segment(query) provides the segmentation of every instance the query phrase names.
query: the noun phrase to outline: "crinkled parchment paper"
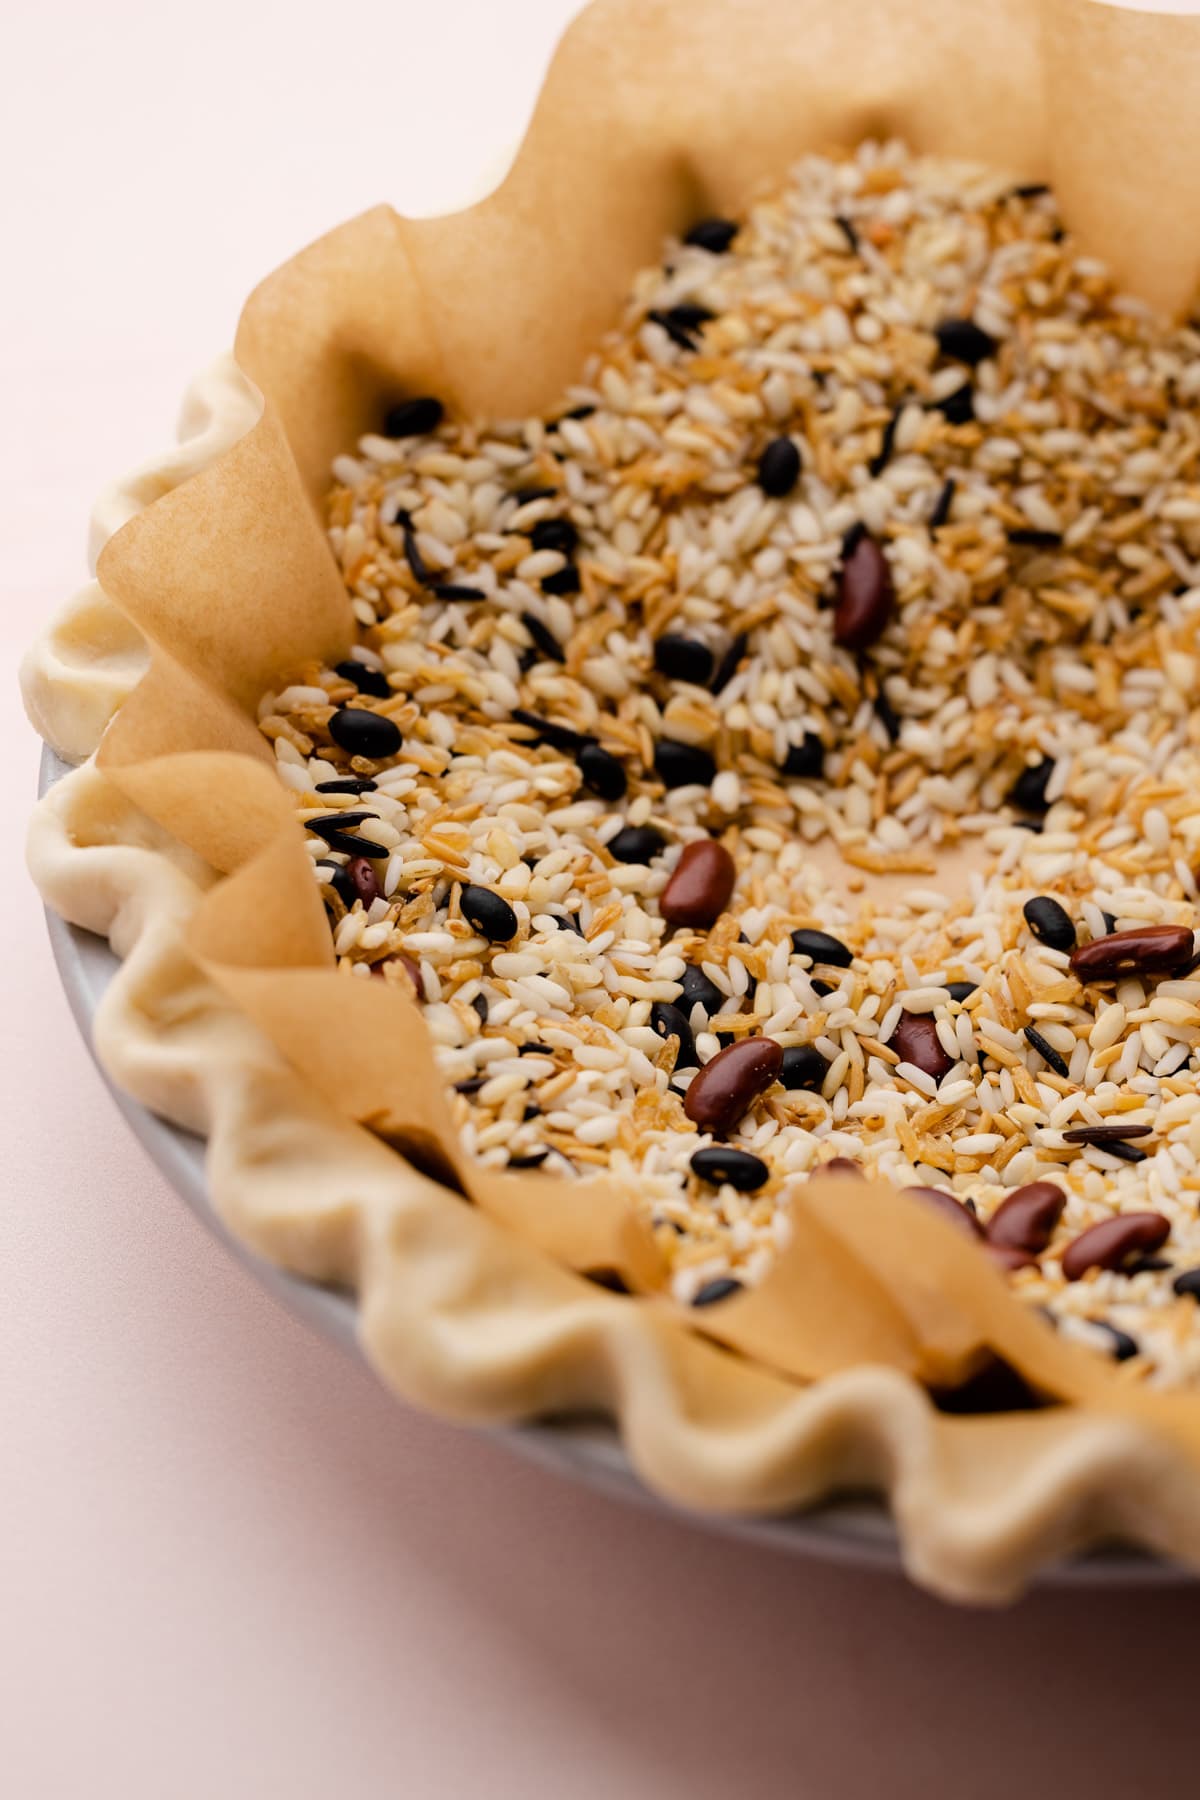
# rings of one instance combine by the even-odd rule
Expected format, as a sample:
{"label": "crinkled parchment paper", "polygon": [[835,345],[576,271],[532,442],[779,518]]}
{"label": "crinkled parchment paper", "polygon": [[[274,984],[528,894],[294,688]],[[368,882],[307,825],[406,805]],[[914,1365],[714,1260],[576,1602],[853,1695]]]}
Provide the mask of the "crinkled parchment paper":
{"label": "crinkled parchment paper", "polygon": [[[398,394],[431,391],[467,414],[520,414],[552,402],[615,315],[632,273],[700,214],[738,210],[801,152],[897,133],[918,150],[961,155],[1054,183],[1070,225],[1130,288],[1167,311],[1185,308],[1200,276],[1200,168],[1190,124],[1200,105],[1200,22],[1102,8],[1091,0],[599,0],[566,34],[515,167],[497,192],[465,213],[410,222],[381,205],[304,250],[251,294],[229,359],[195,385],[179,448],[103,498],[97,575],[28,660],[25,693],[39,730],[74,759],[99,751],[43,803],[32,830],[32,868],[53,906],[111,939],[126,963],[97,1015],[97,1047],[111,1074],[147,1104],[209,1135],[213,1200],[240,1233],[290,1269],[357,1289],[366,1350],[401,1392],[455,1416],[494,1418],[597,1405],[613,1412],[642,1475],[689,1505],[764,1510],[799,1505],[853,1483],[887,1490],[912,1572],[943,1591],[987,1599],[1011,1593],[1043,1557],[1119,1534],[1200,1563],[1200,1400],[1147,1393],[1023,1308],[979,1250],[928,1210],[871,1184],[820,1179],[795,1187],[792,1240],[760,1287],[698,1314],[672,1304],[654,1243],[617,1182],[482,1171],[459,1149],[418,1007],[395,985],[340,978],[299,826],[252,719],[259,693],[299,662],[342,654],[352,636],[348,602],[319,520],[329,464]],[[936,1412],[922,1387],[958,1384],[997,1355],[1054,1404],[1028,1413],[952,1418]],[[627,1296],[581,1277],[620,1274]]]}

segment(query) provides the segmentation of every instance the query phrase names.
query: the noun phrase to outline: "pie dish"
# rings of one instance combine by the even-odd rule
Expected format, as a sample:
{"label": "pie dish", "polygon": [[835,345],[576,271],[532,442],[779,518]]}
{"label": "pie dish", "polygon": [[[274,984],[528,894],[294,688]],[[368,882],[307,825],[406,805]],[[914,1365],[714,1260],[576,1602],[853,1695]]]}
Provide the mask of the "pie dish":
{"label": "pie dish", "polygon": [[[812,135],[862,138],[860,115],[784,126],[718,180],[699,146],[685,169],[625,120],[630,168],[583,178],[593,205],[562,208],[563,136],[600,131],[574,104],[588,57],[626,41],[664,78],[727,32],[716,8],[645,24],[608,5],[567,40],[514,176],[472,215],[405,229],[384,208],[320,242],[251,297],[232,358],[196,384],[180,451],[102,501],[100,576],[30,660],[26,694],[46,737],[86,764],[45,801],[32,833],[34,873],[58,910],[108,937],[126,962],[96,1020],[97,1053],[124,1088],[209,1139],[213,1200],[237,1232],[292,1271],[356,1290],[366,1351],[400,1391],[452,1415],[485,1419],[600,1407],[616,1416],[635,1467],[665,1494],[696,1506],[774,1512],[850,1486],[886,1488],[913,1574],[948,1593],[1000,1597],[1046,1556],[1120,1535],[1195,1560],[1199,1541],[1192,1112],[1193,981],[1191,336],[1124,297],[1063,231],[1035,166],[1045,122],[1025,106],[1023,148],[984,76],[968,164],[961,120],[924,121],[902,87],[880,114],[934,154],[879,140],[794,164]],[[561,217],[588,266],[570,293],[527,221],[532,198]],[[522,271],[485,310],[452,277],[513,258]],[[1183,277],[1146,254],[1139,288],[1169,307]],[[957,31],[936,7],[931,66],[957,69]],[[544,354],[534,380],[511,346],[535,322]],[[576,348],[600,342],[639,263],[627,314],[587,367]]]}

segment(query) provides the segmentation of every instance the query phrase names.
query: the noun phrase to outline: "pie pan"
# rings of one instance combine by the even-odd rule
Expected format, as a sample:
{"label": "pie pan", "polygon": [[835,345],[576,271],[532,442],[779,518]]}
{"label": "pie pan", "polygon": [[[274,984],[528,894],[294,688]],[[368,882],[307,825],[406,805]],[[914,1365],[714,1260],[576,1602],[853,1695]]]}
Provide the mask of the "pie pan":
{"label": "pie pan", "polygon": [[[345,1352],[362,1361],[353,1299],[282,1270],[249,1249],[225,1226],[211,1204],[205,1180],[203,1140],[162,1119],[124,1093],[97,1064],[115,1102],[159,1170],[206,1230],[283,1306]],[[771,1550],[879,1572],[902,1573],[901,1550],[894,1521],[876,1497],[850,1495],[795,1516],[758,1518],[675,1512],[675,1516],[719,1534]],[[544,1468],[607,1495],[668,1515],[673,1510],[644,1484],[631,1469],[613,1424],[603,1419],[562,1417],[543,1422],[486,1428],[485,1436]],[[48,908],[47,925],[56,965],[77,1025],[90,1049],[95,1007],[120,963],[105,940],[69,923]],[[1193,1583],[1196,1575],[1169,1560],[1122,1548],[1100,1551],[1050,1564],[1038,1575],[1039,1585],[1102,1589],[1159,1588]],[[47,747],[42,754],[39,791],[43,796],[70,767]]]}
{"label": "pie pan", "polygon": [[[30,662],[26,698],[44,737],[84,767],[51,786],[34,824],[32,865],[56,912],[112,939],[123,965],[56,926],[73,999],[108,1074],[140,1101],[139,1127],[187,1197],[278,1264],[288,1295],[344,1340],[352,1336],[348,1288],[357,1287],[356,1341],[405,1398],[491,1428],[600,1409],[618,1420],[632,1470],[672,1503],[723,1516],[729,1530],[903,1565],[926,1585],[961,1598],[1001,1600],[1070,1551],[1133,1540],[1200,1564],[1193,1402],[1117,1389],[1096,1359],[1064,1348],[945,1225],[866,1183],[843,1203],[814,1181],[793,1210],[816,1244],[829,1223],[897,1256],[884,1311],[944,1370],[986,1347],[1030,1376],[1037,1391],[1085,1402],[1019,1415],[946,1418],[896,1358],[822,1344],[819,1370],[732,1343],[733,1302],[721,1323],[684,1316],[652,1284],[621,1295],[579,1277],[622,1265],[590,1254],[598,1240],[630,1246],[628,1198],[548,1200],[528,1179],[498,1188],[459,1166],[461,1193],[441,1179],[449,1143],[428,1120],[443,1103],[413,999],[335,976],[327,937],[280,934],[275,905],[303,892],[304,847],[246,710],[277,671],[346,648],[346,595],[313,510],[335,451],[366,429],[383,392],[439,387],[451,405],[487,415],[536,403],[518,347],[545,320],[536,378],[557,385],[608,318],[625,274],[702,207],[736,208],[767,172],[820,138],[906,133],[918,147],[977,154],[1028,181],[1051,172],[1082,230],[1097,190],[1137,228],[1117,234],[1116,268],[1171,308],[1191,271],[1117,172],[1135,166],[1179,203],[1190,175],[1171,157],[1120,159],[1121,139],[1162,114],[1133,104],[1150,43],[1096,27],[1094,6],[1053,5],[1059,33],[1038,36],[1039,7],[1011,0],[989,13],[990,54],[943,0],[913,8],[895,45],[883,5],[753,0],[759,33],[743,33],[715,0],[687,9],[608,0],[569,33],[514,171],[496,195],[458,218],[407,223],[383,207],[339,229],[269,279],[247,305],[235,350],[191,395],[180,447],[107,496],[95,522],[100,576],[60,617]],[[517,1439],[637,1492],[608,1432],[522,1424]],[[898,1534],[876,1508],[813,1512],[843,1492],[888,1493]],[[814,1309],[783,1316],[813,1325],[828,1265],[822,1254],[799,1269]],[[1123,1558],[1097,1565],[1126,1580],[1176,1579],[1170,1567]],[[1110,120],[1114,82],[1122,110],[1103,146],[1080,130],[1079,107]],[[843,1248],[836,1291],[876,1295]],[[208,1136],[207,1185],[200,1175],[201,1142],[150,1121],[151,1111]],[[571,1227],[590,1233],[589,1260],[564,1248]],[[722,105],[696,107],[696,81],[721,88]],[[1190,78],[1187,56],[1169,60],[1171,81]],[[341,1062],[320,1054],[336,1029]],[[762,51],[787,43],[786,68]]]}

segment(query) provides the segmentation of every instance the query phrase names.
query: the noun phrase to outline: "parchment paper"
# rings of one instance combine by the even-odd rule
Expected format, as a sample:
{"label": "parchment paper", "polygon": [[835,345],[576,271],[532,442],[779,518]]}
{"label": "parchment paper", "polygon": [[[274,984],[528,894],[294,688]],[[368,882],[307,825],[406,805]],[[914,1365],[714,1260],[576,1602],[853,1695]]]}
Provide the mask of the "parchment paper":
{"label": "parchment paper", "polygon": [[[1200,276],[1200,23],[1108,10],[1085,0],[723,0],[600,0],[573,27],[553,66],[522,152],[501,189],[474,208],[449,218],[408,222],[382,206],[330,233],[271,276],[250,296],[237,331],[236,357],[265,397],[262,418],[219,460],[127,524],[107,545],[97,571],[104,590],[151,645],[151,670],[108,728],[98,764],[129,798],[222,873],[193,923],[191,950],[203,968],[325,1097],[555,1259],[579,1271],[617,1271],[647,1309],[669,1310],[655,1244],[616,1182],[486,1173],[461,1154],[418,1007],[395,985],[339,977],[302,837],[252,716],[260,692],[303,660],[336,658],[352,637],[348,602],[318,519],[330,463],[398,394],[431,391],[470,415],[525,413],[553,401],[615,314],[633,271],[700,214],[736,211],[803,151],[899,133],[917,150],[959,154],[1054,183],[1067,221],[1128,287],[1167,311],[1184,310]],[[816,1181],[795,1188],[793,1239],[760,1288],[687,1320],[775,1373],[804,1382],[864,1363],[884,1364],[934,1384],[958,1381],[996,1352],[1042,1393],[1152,1419],[1200,1456],[1200,1402],[1146,1395],[1106,1363],[1064,1343],[1015,1299],[981,1252],[926,1209],[871,1184]],[[986,1439],[998,1457],[1040,1416]]]}

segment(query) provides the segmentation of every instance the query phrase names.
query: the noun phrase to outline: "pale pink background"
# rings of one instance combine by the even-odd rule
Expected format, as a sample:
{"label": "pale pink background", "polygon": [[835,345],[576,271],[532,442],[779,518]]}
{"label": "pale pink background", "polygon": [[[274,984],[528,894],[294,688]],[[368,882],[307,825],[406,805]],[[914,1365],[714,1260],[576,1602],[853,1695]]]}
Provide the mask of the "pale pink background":
{"label": "pale pink background", "polygon": [[[53,973],[36,899],[16,863],[37,757],[9,684],[0,723],[12,761],[3,792],[11,862],[3,902],[19,954],[4,959],[6,1180],[0,1226],[0,1792],[14,1800],[325,1800],[330,1793],[440,1800],[711,1796],[824,1800],[1171,1794],[1195,1777],[1196,1597],[1042,1597],[1004,1616],[955,1613],[889,1579],[781,1560],[592,1496],[392,1402],[365,1371],[301,1328],[232,1264],[177,1202],[118,1117],[79,1043]],[[239,300],[259,274],[336,219],[380,198],[430,210],[454,203],[521,128],[566,1],[359,0],[351,9],[210,0],[203,8],[50,0],[9,25],[2,135],[5,277],[0,287],[4,644],[14,658],[55,600],[82,577],[83,518],[98,484],[165,441],[185,378],[228,340]]]}

